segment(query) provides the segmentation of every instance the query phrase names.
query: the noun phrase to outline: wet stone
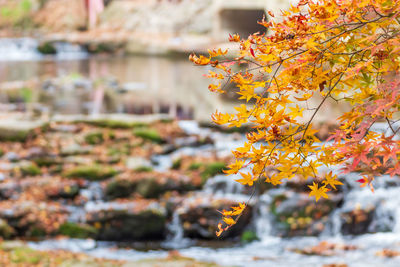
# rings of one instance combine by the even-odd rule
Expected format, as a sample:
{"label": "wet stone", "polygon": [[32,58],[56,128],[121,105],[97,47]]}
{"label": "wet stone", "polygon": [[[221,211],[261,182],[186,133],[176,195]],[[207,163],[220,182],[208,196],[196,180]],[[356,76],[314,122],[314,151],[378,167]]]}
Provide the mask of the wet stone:
{"label": "wet stone", "polygon": [[341,219],[342,223],[341,228],[341,232],[346,235],[358,235],[367,233],[371,231],[370,227],[373,220],[374,215],[375,211],[375,208],[371,207],[372,208],[366,209],[357,208],[351,211],[347,212],[341,214]]}
{"label": "wet stone", "polygon": [[90,212],[86,216],[88,224],[98,229],[98,233],[95,239],[110,241],[128,241],[151,240],[161,240],[165,238],[166,234],[166,210],[156,205],[153,207],[145,202],[132,202],[127,205],[120,204],[122,205],[120,206],[116,203],[112,208],[102,209]]}
{"label": "wet stone", "polygon": [[299,193],[288,191],[274,196],[271,204],[270,205],[270,212],[274,215],[275,225],[274,230],[278,236],[316,236],[323,232],[329,220],[329,216],[334,209],[338,207],[343,199],[343,195],[341,194],[332,195],[329,199],[321,199],[317,202],[304,193]]}
{"label": "wet stone", "polygon": [[185,237],[210,240],[224,238],[235,238],[239,239],[242,234],[250,222],[253,208],[250,206],[247,207],[237,224],[226,232],[222,237],[217,237],[215,233],[216,227],[221,219],[221,215],[218,210],[228,209],[237,203],[227,200],[214,200],[210,201],[202,201],[200,202],[196,201],[192,202],[189,206],[185,206],[178,209],[179,216],[182,224]]}

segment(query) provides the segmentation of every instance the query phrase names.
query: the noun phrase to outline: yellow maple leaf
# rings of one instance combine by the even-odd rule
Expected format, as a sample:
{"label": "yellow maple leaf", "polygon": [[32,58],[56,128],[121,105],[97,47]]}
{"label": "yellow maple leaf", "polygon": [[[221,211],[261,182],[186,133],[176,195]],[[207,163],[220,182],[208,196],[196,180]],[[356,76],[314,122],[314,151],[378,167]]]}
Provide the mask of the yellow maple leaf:
{"label": "yellow maple leaf", "polygon": [[235,220],[230,217],[223,217],[223,221],[228,225],[232,225],[236,223]]}
{"label": "yellow maple leaf", "polygon": [[252,186],[255,180],[257,180],[257,178],[253,177],[254,176],[250,173],[240,173],[240,175],[244,178],[240,179],[234,180],[244,185],[247,185]]}
{"label": "yellow maple leaf", "polygon": [[235,174],[241,169],[245,162],[244,160],[236,160],[235,163],[231,164],[228,166],[228,170],[223,170],[224,173],[229,174]]}
{"label": "yellow maple leaf", "polygon": [[210,63],[211,58],[204,57],[203,55],[200,55],[200,57],[198,57],[194,54],[192,54],[189,56],[189,60],[198,65],[206,65]]}
{"label": "yellow maple leaf", "polygon": [[311,193],[310,191],[309,196],[315,196],[316,200],[316,203],[321,197],[325,198],[328,198],[328,195],[325,193],[330,190],[328,189],[327,189],[325,185],[320,187],[318,187],[318,184],[314,182],[312,186],[309,185],[308,187],[311,189]]}
{"label": "yellow maple leaf", "polygon": [[332,175],[332,172],[331,172],[327,174],[324,181],[322,182],[326,185],[329,185],[334,189],[336,190],[336,185],[343,185],[343,183],[337,180],[337,175]]}

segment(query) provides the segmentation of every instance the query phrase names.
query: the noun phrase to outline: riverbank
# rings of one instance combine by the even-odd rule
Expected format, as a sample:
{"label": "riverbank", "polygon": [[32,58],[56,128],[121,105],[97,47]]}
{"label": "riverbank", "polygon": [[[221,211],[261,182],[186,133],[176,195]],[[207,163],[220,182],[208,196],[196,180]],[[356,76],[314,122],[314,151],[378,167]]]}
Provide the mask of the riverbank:
{"label": "riverbank", "polygon": [[137,261],[130,261],[112,260],[92,257],[85,254],[68,252],[59,250],[55,251],[44,251],[34,250],[30,248],[23,242],[11,241],[0,241],[0,266],[18,267],[27,266],[31,267],[36,266],[59,267],[154,267],[158,266],[175,267],[217,267],[218,265],[212,263],[202,262],[186,257],[181,256],[178,252],[170,252],[168,256],[164,258],[139,260]]}
{"label": "riverbank", "polygon": [[[181,1],[177,2],[165,1],[111,1],[97,18],[97,24],[93,27],[88,28],[84,5],[84,1],[78,0],[49,0],[45,1],[27,0],[20,0],[16,1],[3,1],[0,9],[3,15],[0,21],[0,37],[4,38],[27,37],[33,37],[40,41],[41,52],[52,53],[54,49],[54,43],[65,42],[82,46],[90,53],[96,54],[101,53],[125,54],[160,55],[168,56],[185,55],[192,52],[206,52],[210,47],[222,46],[221,42],[227,42],[228,35],[215,33],[214,27],[217,23],[218,18],[216,10],[218,1]],[[255,20],[253,25],[257,25]]]}

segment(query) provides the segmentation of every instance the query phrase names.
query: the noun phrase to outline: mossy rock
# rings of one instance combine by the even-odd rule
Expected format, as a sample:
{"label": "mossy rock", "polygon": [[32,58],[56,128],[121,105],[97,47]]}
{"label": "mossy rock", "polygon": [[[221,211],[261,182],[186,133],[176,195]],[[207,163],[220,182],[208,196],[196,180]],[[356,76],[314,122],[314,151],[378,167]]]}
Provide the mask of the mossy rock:
{"label": "mossy rock", "polygon": [[194,162],[190,164],[188,168],[189,171],[193,171],[198,170],[203,166],[203,163],[195,162]]}
{"label": "mossy rock", "polygon": [[99,127],[103,128],[120,129],[129,129],[141,127],[147,127],[148,125],[147,123],[139,122],[129,122],[114,120],[93,120],[95,121],[90,121],[86,123]]}
{"label": "mossy rock", "polygon": [[85,142],[91,145],[94,145],[102,143],[104,141],[104,137],[102,132],[92,132],[94,133],[90,133],[85,136]]}
{"label": "mossy rock", "polygon": [[89,44],[86,49],[91,53],[95,53],[93,54],[100,53],[114,53],[119,50],[123,46],[121,45],[122,44],[109,42],[107,43],[106,43]]}
{"label": "mossy rock", "polygon": [[59,191],[58,192],[49,194],[48,197],[51,199],[72,199],[79,195],[80,189],[81,188],[77,185],[72,185],[70,186],[65,186]]}
{"label": "mossy rock", "polygon": [[41,169],[35,164],[30,164],[28,165],[19,167],[23,175],[26,176],[36,176],[41,174]]}
{"label": "mossy rock", "polygon": [[1,219],[0,220],[0,237],[5,239],[9,239],[14,236],[16,232],[15,232],[14,228],[9,225],[5,220]]}
{"label": "mossy rock", "polygon": [[67,236],[73,238],[78,238],[82,239],[93,238],[98,234],[98,230],[94,227],[89,225],[83,224],[74,223],[70,222],[66,222],[60,226],[59,231],[58,229],[59,234]]}
{"label": "mossy rock", "polygon": [[11,259],[12,263],[17,265],[21,264],[23,266],[37,265],[38,264],[43,260],[43,256],[38,252],[31,249],[27,247],[18,247],[14,249],[13,248]]}
{"label": "mossy rock", "polygon": [[86,179],[92,181],[99,181],[104,180],[110,178],[118,173],[116,170],[111,167],[105,167],[98,165],[94,165],[92,166],[79,166],[65,172],[64,171],[64,176],[68,178],[81,178]]}
{"label": "mossy rock", "polygon": [[35,135],[33,130],[16,130],[1,128],[0,131],[0,141],[7,142],[7,141],[12,142],[26,142],[29,138],[33,138]]}
{"label": "mossy rock", "polygon": [[46,43],[40,44],[37,48],[38,52],[45,55],[53,55],[57,53],[57,51],[53,43],[49,42],[44,42]]}
{"label": "mossy rock", "polygon": [[155,178],[146,178],[148,179],[143,179],[138,182],[136,186],[135,191],[136,192],[145,198],[157,198],[163,193],[166,191],[166,188],[159,184]]}
{"label": "mossy rock", "polygon": [[100,240],[115,241],[124,241],[157,240],[162,240],[165,238],[166,230],[166,216],[160,212],[153,210],[146,210],[136,214],[132,214],[122,210],[115,210],[113,211],[108,211],[104,213],[104,217],[96,221],[92,221],[88,222],[99,227],[98,235],[96,239]]}
{"label": "mossy rock", "polygon": [[160,119],[160,122],[166,124],[171,123],[175,120],[171,118],[163,118],[165,119]]}
{"label": "mossy rock", "polygon": [[165,143],[165,141],[156,130],[152,129],[142,128],[143,129],[138,129],[134,131],[134,135],[137,137],[139,137],[146,141],[148,141],[159,144]]}
{"label": "mossy rock", "polygon": [[122,198],[126,198],[130,196],[133,192],[135,188],[135,183],[134,183],[130,181],[121,179],[122,180],[116,180],[111,182],[107,184],[105,191],[105,194],[106,198],[111,200],[113,199]]}
{"label": "mossy rock", "polygon": [[91,147],[83,147],[77,144],[75,144],[68,147],[65,147],[61,149],[60,155],[64,157],[69,156],[81,155],[85,155],[90,154],[91,150]]}
{"label": "mossy rock", "polygon": [[342,222],[341,227],[341,232],[345,235],[359,235],[367,233],[372,232],[370,228],[374,218],[375,212],[375,206],[367,209],[357,209],[340,214],[340,218]]}
{"label": "mossy rock", "polygon": [[117,156],[130,155],[131,149],[131,145],[129,144],[127,144],[119,148],[117,147],[112,147],[107,150],[107,155],[110,156]]}
{"label": "mossy rock", "polygon": [[47,236],[47,234],[46,230],[41,227],[37,226],[33,226],[26,232],[26,236],[28,237],[35,238],[41,238]]}
{"label": "mossy rock", "polygon": [[42,157],[37,157],[32,160],[38,167],[49,167],[60,164],[62,163],[55,157],[44,156]]}
{"label": "mossy rock", "polygon": [[208,178],[212,177],[218,174],[222,174],[224,172],[222,171],[226,169],[226,164],[223,162],[215,162],[207,164],[204,165],[204,169],[201,173],[201,176],[204,184],[206,182]]}
{"label": "mossy rock", "polygon": [[224,133],[246,133],[251,131],[252,130],[251,126],[247,125],[243,125],[239,127],[230,127],[218,125],[213,123],[205,122],[200,122],[199,126],[201,127],[214,129],[217,131]]}
{"label": "mossy rock", "polygon": [[333,195],[328,199],[320,199],[317,203],[306,194],[304,193],[298,193],[291,191],[287,191],[283,194],[275,195],[271,204],[270,207],[271,212],[274,216],[276,228],[275,229],[278,235],[287,237],[298,236],[314,236],[318,235],[323,231],[328,220],[331,212],[340,205],[343,198],[342,194]]}
{"label": "mossy rock", "polygon": [[121,156],[115,155],[114,156],[110,156],[105,158],[101,158],[96,160],[96,163],[101,164],[116,164],[120,162],[121,160]]}
{"label": "mossy rock", "polygon": [[237,223],[234,227],[232,227],[221,236],[217,237],[215,233],[216,227],[221,218],[220,210],[227,209],[231,207],[233,203],[229,201],[225,202],[212,201],[205,204],[191,205],[187,208],[184,208],[179,214],[180,220],[181,220],[185,237],[210,240],[218,240],[226,238],[235,238],[239,239],[251,221],[253,209],[251,206],[247,206]]}
{"label": "mossy rock", "polygon": [[148,172],[152,172],[153,170],[153,168],[149,166],[141,166],[139,167],[134,169],[135,172],[141,172],[139,173]]}
{"label": "mossy rock", "polygon": [[172,164],[171,169],[175,170],[179,170],[181,167],[182,163],[182,159],[180,158],[175,160],[174,160]]}
{"label": "mossy rock", "polygon": [[244,231],[241,236],[241,242],[244,243],[248,243],[259,240],[258,236],[257,235],[254,231],[248,230],[246,231]]}

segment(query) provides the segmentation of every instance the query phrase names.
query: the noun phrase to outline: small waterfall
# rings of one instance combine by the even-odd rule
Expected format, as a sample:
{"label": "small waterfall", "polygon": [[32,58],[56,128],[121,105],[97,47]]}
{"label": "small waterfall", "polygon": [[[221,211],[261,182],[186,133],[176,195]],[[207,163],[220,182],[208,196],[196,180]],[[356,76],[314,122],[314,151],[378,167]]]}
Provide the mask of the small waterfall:
{"label": "small waterfall", "polygon": [[272,221],[270,209],[270,205],[272,201],[272,197],[268,194],[264,194],[259,197],[259,201],[258,203],[254,220],[255,231],[258,237],[262,240],[269,240],[271,237],[272,229],[272,225],[271,221]]}
{"label": "small waterfall", "polygon": [[0,52],[1,56],[0,61],[20,61],[33,60],[37,60],[41,59],[42,55],[37,51],[38,41],[34,39],[30,38],[0,38]]}
{"label": "small waterfall", "polygon": [[375,189],[373,193],[369,187],[361,188],[359,184],[356,181],[358,174],[350,173],[345,178],[349,188],[343,191],[345,195],[342,207],[335,209],[330,217],[331,226],[332,227],[323,232],[322,236],[341,236],[341,231],[342,223],[341,214],[359,209],[368,210],[373,210],[373,218],[367,230],[371,232],[384,232],[391,231],[400,233],[400,200],[397,195],[400,195],[400,187],[398,187],[397,177],[392,177],[385,175],[380,177],[376,177],[374,184]]}
{"label": "small waterfall", "polygon": [[103,199],[103,190],[100,183],[98,182],[91,182],[87,188],[82,190],[80,194],[84,197],[91,201],[98,201]]}
{"label": "small waterfall", "polygon": [[56,59],[61,60],[74,60],[87,58],[89,54],[88,53],[82,46],[65,42],[57,42],[53,44],[57,51],[56,58]]}
{"label": "small waterfall", "polygon": [[208,179],[204,187],[203,191],[208,194],[211,194],[217,196],[230,196],[234,195],[243,194],[245,187],[239,183],[235,181],[235,179],[239,179],[239,176],[235,175],[228,175],[230,176],[222,175],[218,175],[214,177],[209,179]]}
{"label": "small waterfall", "polygon": [[83,59],[88,57],[88,53],[82,46],[65,42],[54,42],[53,44],[57,52],[54,56],[44,55],[37,51],[40,44],[38,40],[31,38],[0,38],[0,47],[1,61],[30,61],[41,60],[47,58],[53,58],[57,60],[72,60]]}
{"label": "small waterfall", "polygon": [[167,225],[167,229],[169,233],[168,238],[167,236],[167,241],[163,242],[163,247],[171,249],[176,249],[183,248],[188,246],[192,243],[190,239],[184,238],[184,231],[181,222],[179,213],[179,209],[178,209],[173,212],[173,213],[171,222]]}

